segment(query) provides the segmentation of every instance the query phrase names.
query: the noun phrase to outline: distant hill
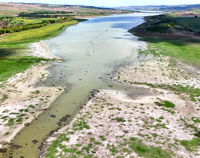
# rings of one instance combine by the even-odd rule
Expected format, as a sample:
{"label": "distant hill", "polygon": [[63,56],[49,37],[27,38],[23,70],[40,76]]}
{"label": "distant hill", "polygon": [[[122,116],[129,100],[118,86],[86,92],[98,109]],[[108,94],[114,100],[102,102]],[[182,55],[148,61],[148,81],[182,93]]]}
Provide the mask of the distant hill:
{"label": "distant hill", "polygon": [[24,12],[43,11],[61,11],[70,13],[72,13],[67,15],[72,16],[98,16],[116,14],[121,14],[126,13],[131,11],[127,11],[118,9],[101,7],[88,6],[80,5],[58,5],[39,3],[6,3],[0,2],[0,17],[3,16],[17,16],[19,13]]}
{"label": "distant hill", "polygon": [[155,6],[157,5],[141,6],[134,6],[120,7],[117,9],[132,10],[136,11],[139,10],[144,10],[159,11],[184,11],[196,9],[200,9],[200,4],[196,4],[194,5],[161,5]]}

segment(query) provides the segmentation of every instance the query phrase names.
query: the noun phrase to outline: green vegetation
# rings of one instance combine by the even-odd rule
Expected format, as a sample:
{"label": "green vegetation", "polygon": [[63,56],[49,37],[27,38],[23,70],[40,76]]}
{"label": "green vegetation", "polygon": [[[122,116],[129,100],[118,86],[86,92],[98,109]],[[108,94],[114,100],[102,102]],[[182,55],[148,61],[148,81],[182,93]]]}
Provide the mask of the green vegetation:
{"label": "green vegetation", "polygon": [[[20,13],[18,17],[14,16],[8,16],[8,15],[0,17],[0,34],[5,34],[0,37],[0,82],[5,80],[19,72],[23,71],[32,65],[40,62],[40,61],[45,59],[33,57],[27,57],[23,56],[23,53],[28,51],[26,51],[28,48],[27,42],[28,43],[34,42],[53,37],[57,35],[63,31],[67,26],[73,25],[82,20],[80,20],[68,17],[62,15],[66,14],[70,12],[58,11],[54,11],[42,10],[34,9],[30,10],[27,8],[26,12]],[[8,3],[5,7],[10,6]],[[2,4],[0,7],[4,7]],[[25,4],[24,7],[28,7]],[[20,6],[15,6],[18,7]],[[12,8],[15,9],[17,8]]]}
{"label": "green vegetation", "polygon": [[50,158],[55,158],[57,152],[58,152],[57,148],[60,147],[62,148],[62,144],[60,144],[64,141],[69,141],[69,138],[64,134],[63,134],[59,135],[59,136],[56,140],[52,142],[51,146],[48,148],[48,152],[45,156],[45,157]]}
{"label": "green vegetation", "polygon": [[124,141],[117,145],[109,144],[108,143],[107,147],[115,157],[122,156],[120,157],[125,157],[122,155],[131,154],[133,151],[141,157],[146,158],[169,158],[173,157],[169,154],[172,152],[168,152],[164,150],[159,147],[154,146],[150,146],[145,144],[140,140],[137,138],[131,137],[133,138],[125,139],[124,140]]}
{"label": "green vegetation", "polygon": [[26,18],[20,17],[16,17],[14,18],[18,21],[22,21],[23,24],[33,24],[40,23],[45,20],[53,20],[56,18]]}
{"label": "green vegetation", "polygon": [[0,117],[1,121],[5,123],[5,125],[10,126],[22,123],[23,120],[26,119],[27,119],[27,113],[31,111],[36,107],[32,105],[31,107],[29,106],[28,108],[22,109],[21,109],[17,112],[9,112],[9,110],[7,110],[3,111],[3,113]]}
{"label": "green vegetation", "polygon": [[19,53],[17,52],[22,52],[26,47],[26,43],[34,42],[52,37],[56,36],[57,35],[61,32],[68,26],[76,24],[78,21],[76,20],[72,20],[74,21],[67,21],[69,22],[51,24],[40,28],[23,31],[7,34],[1,37],[0,40],[0,81],[4,81],[13,75],[22,71],[26,69],[32,65],[38,63],[42,60],[46,60],[45,59],[33,57],[25,57],[17,55]]}
{"label": "green vegetation", "polygon": [[157,104],[155,105],[162,106],[163,106],[167,108],[175,108],[175,104],[169,101],[163,101],[159,102],[154,102]]}
{"label": "green vegetation", "polygon": [[130,138],[128,141],[128,146],[133,150],[140,156],[146,158],[171,158],[171,155],[167,152],[163,150],[159,147],[149,146],[144,144],[139,140],[136,138]]}
{"label": "green vegetation", "polygon": [[149,32],[160,33],[171,33],[172,29],[182,30],[187,31],[191,31],[196,33],[200,33],[200,18],[199,18],[195,16],[187,16],[187,17],[183,15],[184,16],[168,13],[170,14],[166,14],[154,16],[145,17],[146,22],[140,25],[139,28],[144,29]]}
{"label": "green vegetation", "polygon": [[58,156],[58,148],[59,149],[63,150],[61,154],[59,154],[60,157],[72,157],[77,158],[81,156],[83,156],[85,158],[92,158],[94,157],[93,154],[90,154],[91,150],[94,154],[95,150],[93,149],[94,145],[100,145],[100,142],[98,142],[93,138],[90,139],[90,143],[86,144],[88,145],[80,144],[76,144],[72,147],[68,147],[62,142],[66,142],[70,140],[69,139],[66,134],[61,134],[51,145],[48,149],[48,151],[46,155],[44,156],[47,158],[54,158]]}
{"label": "green vegetation", "polygon": [[81,130],[86,129],[90,129],[90,126],[86,123],[88,122],[83,121],[81,121],[73,125],[74,130]]}
{"label": "green vegetation", "polygon": [[21,21],[21,24],[17,24],[9,26],[10,24],[9,22],[7,26],[8,27],[4,27],[0,28],[0,34],[9,33],[18,32],[22,31],[27,30],[38,28],[39,28],[49,25],[49,24],[58,23],[68,22],[74,20],[71,18],[59,18],[55,19],[43,20],[42,22],[38,23],[32,23],[26,24],[22,24],[23,21]]}
{"label": "green vegetation", "polygon": [[[159,54],[160,54],[172,57],[172,58],[177,59],[188,64],[191,64],[195,66],[200,67],[200,49],[199,40],[180,39],[167,39],[145,38],[141,38],[147,42],[156,49],[154,50],[151,49],[149,52],[155,55],[155,51],[158,50],[159,50]],[[158,56],[158,53],[157,54]]]}
{"label": "green vegetation", "polygon": [[192,120],[196,123],[200,123],[200,118],[193,117]]}
{"label": "green vegetation", "polygon": [[58,11],[38,10],[39,11],[27,12],[23,12],[19,13],[18,17],[19,16],[20,17],[24,17],[39,18],[56,18],[62,16],[62,17],[71,16],[71,12],[72,14],[73,12],[62,11]]}
{"label": "green vegetation", "polygon": [[6,36],[1,37],[0,42],[0,47],[4,47],[3,48],[7,46],[19,44],[34,42],[48,38],[53,37],[57,35],[61,32],[68,26],[76,24],[78,21],[75,20],[67,22],[61,23],[59,23],[53,24],[36,29],[34,29],[18,32],[13,33],[5,35]]}
{"label": "green vegetation", "polygon": [[[173,14],[169,13],[171,14],[166,14],[155,16],[145,17],[146,22],[133,29],[129,30],[130,32],[142,37],[141,39],[150,43],[151,48],[156,48],[152,50],[149,50],[150,53],[156,54],[160,54],[172,57],[172,58],[177,59],[188,64],[191,64],[195,66],[200,67],[200,46],[199,44],[200,40],[197,38],[200,37],[200,18],[189,14],[188,16],[182,15],[181,15],[174,13]],[[183,31],[187,31],[188,32],[183,32]]]}
{"label": "green vegetation", "polygon": [[23,21],[22,20],[18,20],[17,18],[10,16],[3,16],[1,17],[0,18],[0,26],[1,30],[3,28],[14,26],[15,26],[23,24]]}
{"label": "green vegetation", "polygon": [[111,119],[116,121],[119,122],[126,122],[126,120],[125,119],[121,117],[116,117],[118,118]]}
{"label": "green vegetation", "polygon": [[15,74],[20,72],[26,69],[32,65],[41,61],[41,60],[45,60],[45,59],[33,57],[18,57],[16,58],[0,59],[0,82],[3,81],[4,81],[13,75],[15,75]]}
{"label": "green vegetation", "polygon": [[187,94],[192,101],[199,101],[200,99],[198,98],[200,95],[200,89],[198,88],[194,88],[190,86],[174,85],[157,84],[145,83],[141,82],[143,83],[134,82],[134,84],[142,84],[147,85],[153,88],[160,88],[168,90],[171,90],[177,93],[183,93]]}
{"label": "green vegetation", "polygon": [[[74,17],[82,14],[89,15],[103,15],[104,13],[108,14],[119,13],[125,13],[125,11],[121,11],[109,9],[98,8],[94,8],[79,6],[52,5],[36,4],[32,5],[23,4],[7,3],[0,5],[0,34],[4,34],[0,38],[0,72],[4,72],[0,74],[0,81],[4,81],[11,76],[19,72],[24,70],[32,64],[37,63],[35,59],[29,58],[29,62],[20,62],[17,58],[15,61],[15,56],[18,52],[23,53],[27,46],[26,44],[29,43],[34,42],[53,37],[57,35],[61,32],[68,26],[73,25],[84,19],[74,19]],[[57,11],[59,7],[61,10]],[[68,11],[63,11],[67,9]],[[12,59],[9,57],[12,56]],[[23,56],[20,57],[23,58]]]}
{"label": "green vegetation", "polygon": [[[125,139],[117,145],[111,144],[107,144],[106,147],[111,153],[117,157],[121,156],[122,157],[125,155],[130,154],[134,152],[138,154],[140,156],[144,158],[172,158],[171,154],[173,154],[169,151],[165,151],[159,147],[146,145],[140,140],[136,138],[132,137],[133,138]],[[88,144],[84,145],[85,144],[75,144],[75,145],[70,147],[70,148],[63,144],[68,141],[69,141],[69,139],[65,134],[61,134],[51,145],[48,149],[48,153],[44,156],[48,158],[53,158],[58,155],[62,157],[80,157],[80,155],[84,156],[85,157],[95,157],[94,153],[96,153],[96,148],[98,145],[102,145],[101,142],[96,141],[95,138],[90,138]],[[62,150],[61,154],[57,154],[60,148]],[[103,136],[101,140],[103,141],[105,140]]]}
{"label": "green vegetation", "polygon": [[180,144],[184,146],[186,150],[194,152],[195,151],[200,147],[200,138],[194,138],[191,140],[182,140],[181,139]]}

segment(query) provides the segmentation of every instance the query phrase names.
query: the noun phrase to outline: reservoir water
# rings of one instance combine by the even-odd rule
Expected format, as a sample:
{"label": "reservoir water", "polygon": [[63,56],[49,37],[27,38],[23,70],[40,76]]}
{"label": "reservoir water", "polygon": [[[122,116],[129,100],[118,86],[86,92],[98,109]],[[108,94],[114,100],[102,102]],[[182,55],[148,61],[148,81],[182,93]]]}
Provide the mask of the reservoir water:
{"label": "reservoir water", "polygon": [[[86,100],[90,92],[94,89],[117,89],[121,87],[116,85],[107,79],[110,74],[120,66],[133,63],[137,60],[137,50],[145,46],[145,43],[144,43],[128,32],[129,29],[142,23],[144,16],[153,15],[149,13],[132,13],[134,14],[119,15],[115,15],[103,17],[92,18],[87,21],[82,22],[74,26],[69,27],[63,33],[56,37],[45,41],[53,54],[63,59],[63,62],[56,62],[48,69],[51,75],[49,77],[45,82],[37,84],[45,84],[46,86],[57,85],[57,84],[66,86],[66,91],[53,103],[49,109],[45,111],[35,120],[28,126],[23,129],[15,138],[12,143],[23,147],[16,149],[9,148],[7,157],[11,158],[38,158],[39,147],[44,139],[46,138],[51,131],[57,129],[59,126],[59,121],[63,116],[76,114],[77,110]],[[69,122],[65,122],[61,125],[64,125]],[[115,85],[111,88],[111,84]],[[57,117],[49,117],[52,115]]]}

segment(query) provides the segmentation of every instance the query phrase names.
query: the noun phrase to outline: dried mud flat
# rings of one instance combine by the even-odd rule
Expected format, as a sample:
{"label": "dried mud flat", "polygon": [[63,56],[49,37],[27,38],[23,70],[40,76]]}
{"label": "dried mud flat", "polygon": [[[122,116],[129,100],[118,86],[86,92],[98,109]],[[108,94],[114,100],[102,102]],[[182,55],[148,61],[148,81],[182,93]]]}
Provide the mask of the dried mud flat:
{"label": "dried mud flat", "polygon": [[[128,85],[133,89],[133,92],[124,92],[112,90],[100,90],[80,111],[74,118],[71,123],[53,134],[45,143],[41,152],[40,157],[48,157],[55,156],[59,158],[66,157],[99,157],[112,158],[116,157],[120,158],[125,157],[165,157],[163,158],[173,157],[196,158],[200,156],[199,138],[200,118],[200,107],[199,96],[188,92],[189,87],[199,90],[200,82],[199,70],[181,63],[177,63],[167,57],[156,57],[149,55],[137,62],[135,65],[120,69],[118,73],[114,76],[112,80]],[[184,91],[179,92],[182,86],[188,88]]]}
{"label": "dried mud flat", "polygon": [[[8,144],[22,128],[29,125],[32,120],[36,119],[39,114],[51,105],[52,102],[63,92],[64,88],[57,86],[36,86],[36,84],[40,82],[45,80],[51,74],[46,70],[51,64],[48,62],[44,61],[40,63],[32,66],[30,68],[23,72],[16,74],[3,84],[3,87],[0,87],[0,130],[1,128],[0,137],[0,149],[1,153],[0,154],[6,152],[6,147]],[[41,56],[47,58],[54,58],[54,56],[50,56],[46,49],[41,49],[45,46],[43,42],[39,42],[34,44],[35,49],[33,50],[32,55]]]}

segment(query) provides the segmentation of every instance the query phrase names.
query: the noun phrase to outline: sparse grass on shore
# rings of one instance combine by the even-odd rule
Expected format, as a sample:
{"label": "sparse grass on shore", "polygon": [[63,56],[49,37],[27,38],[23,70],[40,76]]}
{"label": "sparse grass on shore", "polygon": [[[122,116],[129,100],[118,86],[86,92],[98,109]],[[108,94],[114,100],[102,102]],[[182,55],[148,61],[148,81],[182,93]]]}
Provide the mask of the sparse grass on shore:
{"label": "sparse grass on shore", "polygon": [[136,138],[130,138],[128,141],[128,146],[133,150],[140,156],[146,158],[171,158],[171,156],[168,152],[163,150],[159,147],[149,146],[144,144],[139,140]]}
{"label": "sparse grass on shore", "polygon": [[153,88],[160,88],[168,90],[171,90],[179,94],[182,93],[187,94],[192,101],[199,101],[198,97],[200,96],[200,90],[199,88],[195,88],[190,86],[174,85],[157,84],[147,83],[142,83],[144,82],[138,83],[140,82],[135,82],[131,84],[141,84],[149,86]]}

